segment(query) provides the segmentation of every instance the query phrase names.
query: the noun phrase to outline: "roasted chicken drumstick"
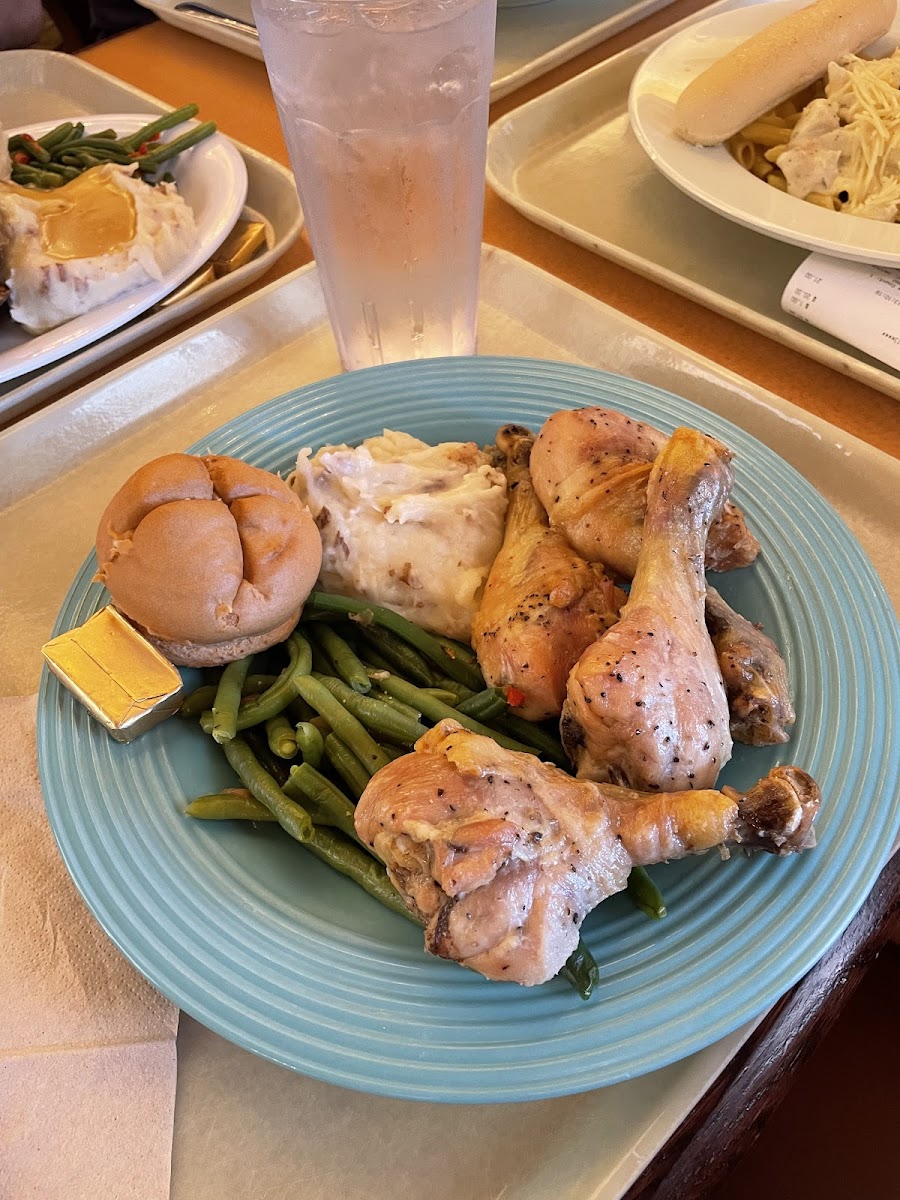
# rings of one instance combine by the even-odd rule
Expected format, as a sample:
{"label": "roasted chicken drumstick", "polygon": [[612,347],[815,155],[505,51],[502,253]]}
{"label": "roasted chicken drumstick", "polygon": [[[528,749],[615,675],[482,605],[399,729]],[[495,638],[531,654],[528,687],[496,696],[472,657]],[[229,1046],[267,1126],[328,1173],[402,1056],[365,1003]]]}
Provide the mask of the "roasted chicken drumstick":
{"label": "roasted chicken drumstick", "polygon": [[[554,413],[542,428],[531,454],[531,470],[536,492],[547,509],[550,521],[588,561],[600,562],[626,579],[633,578],[642,537],[647,483],[652,463],[667,442],[664,433],[610,409],[587,408]],[[734,740],[755,745],[784,743],[794,720],[786,669],[776,646],[765,634],[728,606],[718,594],[710,591],[707,606],[707,623],[718,653],[732,713],[731,732]],[[759,553],[759,544],[747,528],[742,513],[729,500],[709,530],[706,568],[721,571],[749,565]]]}
{"label": "roasted chicken drumstick", "polygon": [[588,564],[573,550],[560,532],[551,529],[544,509],[534,493],[529,470],[529,457],[534,438],[527,429],[510,425],[499,430],[496,446],[505,453],[509,500],[503,546],[493,564],[472,628],[472,644],[486,680],[494,686],[512,685],[525,697],[517,713],[534,722],[561,713],[568,673],[585,648],[615,621],[626,596],[605,574],[601,566]]}
{"label": "roasted chicken drumstick", "polygon": [[490,979],[537,985],[555,976],[575,948],[583,918],[606,897],[625,888],[631,867],[675,859],[731,843],[784,855],[814,844],[812,822],[819,804],[819,789],[808,775],[794,767],[778,767],[745,795],[731,789],[648,794],[577,779],[529,754],[506,750],[491,739],[468,732],[454,721],[443,721],[417,741],[415,751],[388,764],[371,779],[356,808],[356,831],[383,861],[410,909],[426,923],[425,945],[434,954],[463,963]]}
{"label": "roasted chicken drumstick", "polygon": [[730,452],[722,443],[690,429],[678,428],[654,463],[649,480],[642,544],[629,597],[617,624],[586,650],[570,674],[561,723],[562,741],[580,776],[646,790],[672,791],[712,787],[732,752],[728,704],[717,657],[705,624],[706,581],[703,563],[708,532],[731,490]]}

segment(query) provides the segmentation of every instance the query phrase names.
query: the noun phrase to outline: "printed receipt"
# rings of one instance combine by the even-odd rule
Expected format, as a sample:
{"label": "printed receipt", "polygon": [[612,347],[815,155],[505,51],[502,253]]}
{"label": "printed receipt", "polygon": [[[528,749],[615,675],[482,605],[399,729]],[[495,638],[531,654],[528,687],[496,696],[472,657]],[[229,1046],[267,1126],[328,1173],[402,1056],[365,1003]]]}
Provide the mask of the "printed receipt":
{"label": "printed receipt", "polygon": [[812,254],[797,269],[786,286],[780,302],[784,311],[844,341],[886,364],[900,371],[900,269],[886,268]]}

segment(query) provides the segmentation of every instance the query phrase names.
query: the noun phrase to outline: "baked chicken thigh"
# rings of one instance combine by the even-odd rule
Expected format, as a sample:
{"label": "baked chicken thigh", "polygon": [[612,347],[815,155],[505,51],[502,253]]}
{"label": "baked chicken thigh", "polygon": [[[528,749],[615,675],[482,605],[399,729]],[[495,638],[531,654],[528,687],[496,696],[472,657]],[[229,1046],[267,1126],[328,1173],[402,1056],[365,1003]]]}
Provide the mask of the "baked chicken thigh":
{"label": "baked chicken thigh", "polygon": [[528,430],[511,424],[498,431],[497,446],[505,454],[509,501],[503,545],[495,559],[472,626],[472,644],[486,680],[494,686],[512,685],[525,698],[516,712],[532,721],[560,715],[569,672],[584,650],[615,622],[626,596],[605,574],[601,566],[586,563],[571,547],[560,532],[550,528],[546,513],[535,495],[529,471],[529,457],[534,438]]}
{"label": "baked chicken thigh", "polygon": [[815,781],[796,767],[779,767],[744,795],[732,789],[648,794],[574,778],[529,754],[514,752],[447,719],[419,739],[414,752],[395,760],[372,777],[357,806],[355,821],[359,835],[385,863],[388,873],[409,907],[425,924],[425,946],[433,954],[462,963],[488,978],[535,986],[555,976],[576,946],[583,918],[606,897],[625,888],[631,867],[675,859],[733,843],[782,855],[814,845],[812,824],[820,799]]}
{"label": "baked chicken thigh", "polygon": [[690,429],[679,427],[665,445],[651,470],[641,548],[629,597],[618,622],[585,652],[570,673],[561,723],[562,741],[580,776],[646,790],[672,791],[712,787],[732,752],[728,704],[717,657],[705,624],[706,581],[703,563],[708,532],[732,489],[731,454],[722,443]]}
{"label": "baked chicken thigh", "polygon": [[[556,412],[544,423],[531,453],[531,472],[536,494],[547,511],[551,525],[561,530],[573,547],[589,561],[598,562],[627,580],[634,575],[641,543],[650,468],[667,443],[666,435],[647,424],[636,421],[615,410],[594,407]],[[724,571],[750,565],[761,549],[739,509],[727,500],[710,528],[706,552],[707,570]]]}
{"label": "baked chicken thigh", "polygon": [[768,745],[788,742],[788,730],[795,720],[795,713],[791,699],[786,665],[776,645],[761,629],[733,610],[707,582],[706,601],[706,622],[722,674],[730,711],[730,729],[733,740],[752,745]]}

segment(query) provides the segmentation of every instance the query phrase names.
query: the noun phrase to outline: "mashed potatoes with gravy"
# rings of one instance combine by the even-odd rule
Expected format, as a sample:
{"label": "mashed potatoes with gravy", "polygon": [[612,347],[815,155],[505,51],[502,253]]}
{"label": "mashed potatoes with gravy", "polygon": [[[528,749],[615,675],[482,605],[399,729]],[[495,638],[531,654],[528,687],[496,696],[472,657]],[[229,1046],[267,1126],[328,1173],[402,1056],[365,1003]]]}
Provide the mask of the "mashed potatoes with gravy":
{"label": "mashed potatoes with gravy", "polygon": [[0,281],[10,288],[10,316],[30,334],[40,334],[150,283],[159,281],[191,251],[197,237],[193,213],[173,184],[149,185],[133,175],[134,167],[106,164],[90,169],[62,187],[41,192],[6,182],[0,183]]}
{"label": "mashed potatoes with gravy", "polygon": [[507,503],[505,476],[474,443],[447,442],[432,447],[409,434],[385,430],[383,436],[369,438],[356,449],[345,446],[324,447],[313,456],[308,448],[300,451],[292,485],[313,514],[321,534],[324,549],[320,585],[326,591],[363,598],[387,606],[433,632],[465,640],[470,638],[471,625],[490,567],[502,543]]}

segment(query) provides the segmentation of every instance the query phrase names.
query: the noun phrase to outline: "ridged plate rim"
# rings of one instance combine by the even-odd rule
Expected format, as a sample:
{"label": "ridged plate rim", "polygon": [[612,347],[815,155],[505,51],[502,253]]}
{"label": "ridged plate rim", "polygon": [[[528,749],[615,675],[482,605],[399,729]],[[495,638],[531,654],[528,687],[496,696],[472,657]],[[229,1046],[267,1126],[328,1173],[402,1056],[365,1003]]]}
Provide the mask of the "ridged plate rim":
{"label": "ridged plate rim", "polygon": [[[353,885],[309,868],[304,855],[300,901],[247,868],[245,831],[193,825],[182,816],[185,800],[210,785],[200,734],[169,721],[127,747],[114,743],[48,671],[42,677],[38,714],[39,764],[50,822],[69,872],[102,927],[132,963],[171,1000],[214,1031],[263,1057],[335,1084],[388,1096],[443,1102],[523,1101],[583,1091],[655,1070],[709,1045],[767,1008],[816,962],[860,908],[896,837],[900,818],[900,749],[894,713],[900,686],[900,632],[889,600],[865,552],[835,512],[801,475],[750,434],[698,405],[648,384],[587,367],[529,359],[480,357],[404,363],[337,376],[280,396],[209,434],[192,449],[239,455],[270,469],[288,470],[299,446],[362,438],[392,426],[426,437],[486,440],[505,419],[536,425],[556,408],[605,403],[669,431],[678,423],[695,424],[723,439],[735,452],[736,492],[765,548],[759,564],[717,581],[763,604],[783,635],[800,715],[794,740],[785,749],[742,751],[722,777],[740,787],[779,761],[797,761],[825,787],[816,851],[790,860],[703,857],[659,869],[671,916],[652,924],[616,897],[584,924],[603,974],[597,995],[585,1005],[559,981],[531,990],[485,982],[457,966],[425,958],[413,926],[341,891]],[[105,600],[90,556],[59,611],[55,633],[77,624]],[[283,885],[286,850],[274,841],[259,851]],[[190,788],[178,776],[187,737],[191,756]]]}

